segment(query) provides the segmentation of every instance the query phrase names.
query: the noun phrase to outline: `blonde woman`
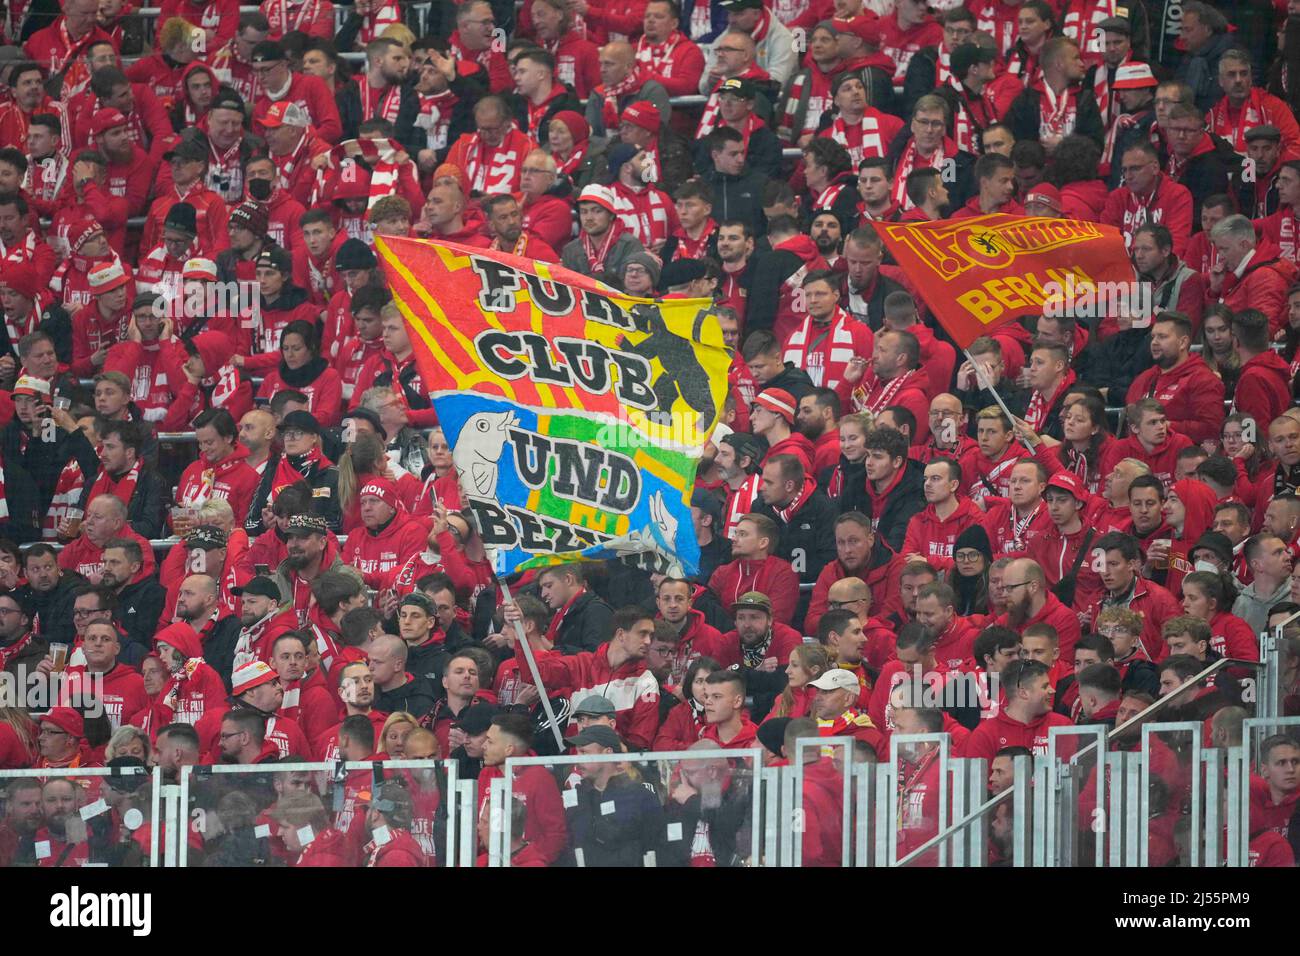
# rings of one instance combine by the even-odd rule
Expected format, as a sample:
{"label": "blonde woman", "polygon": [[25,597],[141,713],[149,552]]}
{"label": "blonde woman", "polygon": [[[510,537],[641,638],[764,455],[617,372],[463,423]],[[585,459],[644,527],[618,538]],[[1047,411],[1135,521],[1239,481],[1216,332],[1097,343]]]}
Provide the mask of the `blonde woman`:
{"label": "blonde woman", "polygon": [[792,649],[786,669],[788,684],[777,700],[767,718],[784,717],[795,718],[805,716],[810,712],[812,700],[816,694],[816,690],[808,686],[831,666],[829,654],[823,645],[804,643]]}
{"label": "blonde woman", "polygon": [[0,769],[24,769],[32,766],[37,756],[35,744],[37,733],[37,727],[24,709],[15,707],[0,707]]}
{"label": "blonde woman", "polygon": [[117,757],[133,757],[141,760],[148,764],[151,750],[148,736],[140,728],[129,725],[123,725],[113,732],[106,746],[104,757],[105,763]]}
{"label": "blonde woman", "polygon": [[412,714],[402,711],[398,711],[389,715],[385,721],[377,744],[376,753],[399,759],[404,758],[404,746],[406,739],[418,726],[418,722]]}

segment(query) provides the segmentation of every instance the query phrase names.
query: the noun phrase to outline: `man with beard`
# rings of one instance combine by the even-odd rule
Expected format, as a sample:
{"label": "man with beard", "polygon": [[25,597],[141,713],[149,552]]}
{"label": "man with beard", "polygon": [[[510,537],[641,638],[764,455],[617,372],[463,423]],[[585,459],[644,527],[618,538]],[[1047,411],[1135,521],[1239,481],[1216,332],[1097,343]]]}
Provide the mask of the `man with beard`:
{"label": "man with beard", "polygon": [[724,522],[719,530],[729,539],[737,522],[752,510],[760,492],[762,463],[768,453],[768,443],[760,437],[741,432],[733,432],[719,441],[716,461],[727,498],[724,513]]}
{"label": "man with beard", "polygon": [[801,282],[808,316],[798,323],[786,341],[781,357],[785,365],[804,370],[815,387],[838,390],[854,355],[868,355],[873,351],[874,337],[867,325],[855,319],[839,305],[839,284],[837,276],[828,269],[809,273]]}
{"label": "man with beard", "polygon": [[749,682],[749,691],[756,699],[754,712],[761,713],[771,706],[771,700],[785,685],[783,677],[792,649],[803,641],[798,631],[774,619],[772,602],[765,593],[751,591],[741,595],[730,607],[737,627],[722,636],[712,655],[723,668],[736,668],[743,671]]}
{"label": "man with beard", "polygon": [[820,388],[800,399],[796,419],[799,431],[813,443],[814,453],[812,475],[819,479],[838,464],[840,456],[838,422],[840,415],[840,404],[839,397],[832,388]]}
{"label": "man with beard", "polygon": [[1191,354],[1192,325],[1188,318],[1176,312],[1166,312],[1157,316],[1151,327],[1151,352],[1156,364],[1135,379],[1126,396],[1126,403],[1133,404],[1144,398],[1153,399],[1162,405],[1168,420],[1168,427],[1194,441],[1211,441],[1218,437],[1223,415],[1223,381],[1209,369],[1201,356]]}
{"label": "man with beard", "polygon": [[387,118],[396,125],[395,139],[412,155],[417,154],[423,136],[415,130],[415,120],[419,112],[419,97],[405,84],[411,63],[411,53],[402,43],[389,37],[378,37],[365,45],[366,67],[337,93],[335,98],[342,127],[341,141],[357,139],[360,123],[373,118]]}
{"label": "man with beard", "polygon": [[879,415],[887,406],[902,406],[912,413],[917,423],[916,433],[911,437],[911,445],[923,445],[928,437],[929,381],[927,374],[920,368],[920,343],[914,333],[890,329],[876,336],[868,370],[868,360],[859,354],[851,360],[837,390],[843,402],[850,403],[855,411],[864,410]]}
{"label": "man with beard", "polygon": [[275,572],[274,578],[280,590],[282,600],[298,613],[300,623],[306,623],[309,608],[313,604],[311,584],[326,571],[341,570],[360,578],[355,572],[345,566],[340,558],[338,544],[330,535],[324,519],[312,514],[296,514],[289,518],[285,529],[286,539],[286,556]]}
{"label": "man with beard", "polygon": [[718,297],[719,303],[734,310],[738,319],[743,322],[754,272],[749,268],[754,252],[754,227],[748,221],[732,217],[720,219],[716,237],[718,258],[721,264],[722,274]]}
{"label": "man with beard", "polygon": [[1081,633],[1078,615],[1060,601],[1050,589],[1042,567],[1034,560],[1026,558],[1011,561],[1003,571],[1003,587],[1006,597],[1006,612],[990,623],[1009,628],[1021,636],[1030,625],[1044,623],[1056,628],[1061,654],[1072,661],[1074,645]]}
{"label": "man with beard", "polygon": [[23,553],[23,570],[26,581],[13,592],[20,602],[31,608],[39,623],[36,634],[44,640],[71,644],[74,634],[73,611],[73,592],[78,586],[86,583],[84,578],[77,574],[63,571],[57,564],[57,552],[48,544],[36,543]]}
{"label": "man with beard", "polygon": [[[1173,311],[1186,315],[1195,329],[1199,327],[1205,303],[1205,277],[1177,257],[1173,250],[1174,239],[1168,227],[1157,223],[1148,223],[1134,231],[1130,244],[1130,252],[1140,281],[1149,283],[1152,307],[1156,315],[1166,311]],[[1112,332],[1114,323],[1104,318],[1098,334],[1104,336]]]}
{"label": "man with beard", "polygon": [[242,712],[254,714],[261,723],[265,747],[259,745],[256,751],[262,758],[271,757],[282,759],[291,755],[303,756],[310,753],[309,743],[297,721],[280,712],[286,697],[283,682],[275,670],[262,661],[256,661],[235,670],[232,680],[231,706],[228,710],[208,712],[196,726],[201,742],[211,756],[217,756],[219,746],[222,753],[222,762],[226,762],[226,749],[231,738],[225,738],[225,723]]}
{"label": "man with beard", "polygon": [[894,429],[878,427],[872,429],[865,438],[866,453],[865,457],[866,489],[873,526],[891,550],[901,549],[908,524],[912,516],[925,507],[923,488],[923,468],[909,458],[907,438]]}
{"label": "man with beard", "polygon": [[7,867],[17,864],[33,865],[36,861],[33,852],[35,834],[42,824],[42,785],[39,780],[27,779],[17,779],[10,782],[5,791],[5,803],[6,811],[4,821],[0,826],[0,865]]}
{"label": "man with beard", "polygon": [[184,579],[178,592],[176,618],[189,624],[200,636],[204,651],[204,658],[218,674],[228,689],[231,685],[234,653],[240,634],[241,624],[238,618],[223,615],[220,599],[220,586],[216,578],[208,574],[192,574]]}
{"label": "man with beard", "polygon": [[232,589],[233,594],[240,599],[240,629],[232,659],[232,667],[235,671],[257,659],[272,664],[275,639],[296,627],[296,617],[282,611],[280,590],[271,578],[259,575],[240,587]]}

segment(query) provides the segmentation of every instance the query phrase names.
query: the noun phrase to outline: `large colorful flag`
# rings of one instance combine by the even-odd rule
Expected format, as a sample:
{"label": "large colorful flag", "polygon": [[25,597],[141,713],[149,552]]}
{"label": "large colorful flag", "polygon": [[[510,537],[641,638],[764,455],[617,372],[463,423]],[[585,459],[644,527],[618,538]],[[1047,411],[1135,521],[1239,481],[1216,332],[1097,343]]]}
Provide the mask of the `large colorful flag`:
{"label": "large colorful flag", "polygon": [[730,359],[708,299],[651,300],[628,296],[569,270],[508,254],[431,241],[376,236],[375,245],[397,305],[407,322],[418,366],[447,437],[465,495],[488,547],[496,549],[498,573],[571,561],[633,556],[644,567],[695,574],[700,557],[689,505],[700,455],[723,410]]}
{"label": "large colorful flag", "polygon": [[1122,236],[1116,228],[1086,221],[995,214],[962,219],[912,223],[874,223],[886,245],[938,321],[962,349],[979,337],[1024,314],[1042,314],[1045,307],[1056,307],[1077,316],[1106,308],[1107,303],[1137,301],[1140,294]]}

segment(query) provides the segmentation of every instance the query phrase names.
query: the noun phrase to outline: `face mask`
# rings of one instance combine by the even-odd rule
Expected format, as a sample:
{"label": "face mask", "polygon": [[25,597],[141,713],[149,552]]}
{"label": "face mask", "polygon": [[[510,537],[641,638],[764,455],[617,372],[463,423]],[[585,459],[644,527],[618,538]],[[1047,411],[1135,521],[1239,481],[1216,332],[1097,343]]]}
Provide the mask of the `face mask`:
{"label": "face mask", "polygon": [[268,200],[272,192],[273,187],[271,182],[266,180],[255,179],[248,182],[248,193],[251,198],[258,201],[264,201]]}

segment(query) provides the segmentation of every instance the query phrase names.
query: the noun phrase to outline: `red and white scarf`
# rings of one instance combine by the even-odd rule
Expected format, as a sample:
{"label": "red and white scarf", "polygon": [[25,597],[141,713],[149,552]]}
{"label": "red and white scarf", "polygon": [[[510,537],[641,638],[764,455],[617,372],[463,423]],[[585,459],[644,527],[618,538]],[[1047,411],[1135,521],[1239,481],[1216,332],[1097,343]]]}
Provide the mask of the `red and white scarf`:
{"label": "red and white scarf", "polygon": [[82,491],[85,486],[85,477],[75,458],[67,462],[59,474],[50,506],[42,520],[42,539],[46,541],[58,540],[57,529],[59,524],[73,505],[80,501]]}
{"label": "red and white scarf", "polygon": [[1055,405],[1056,401],[1075,382],[1075,373],[1068,369],[1060,384],[1050,397],[1046,397],[1036,389],[1032,393],[1025,415],[1025,420],[1033,430],[1037,431],[1042,428],[1051,408]]}
{"label": "red and white scarf", "polygon": [[595,88],[594,94],[600,97],[602,102],[602,120],[607,132],[616,133],[620,119],[619,98],[626,94],[632,93],[640,89],[641,84],[637,70],[634,68],[619,82],[610,86],[602,85]]}
{"label": "red and white scarf", "polygon": [[40,160],[29,159],[28,168],[23,180],[22,188],[29,196],[49,202],[54,202],[62,191],[71,167],[70,160],[59,151],[50,157]]}
{"label": "red and white scarf", "polygon": [[702,259],[706,255],[710,239],[717,230],[717,223],[711,217],[707,219],[701,234],[697,239],[692,239],[681,227],[673,233],[678,241],[671,261],[682,259]]}
{"label": "red and white scarf", "polygon": [[893,202],[903,211],[911,210],[915,206],[907,196],[906,183],[908,177],[914,170],[926,168],[942,169],[945,158],[956,155],[958,149],[956,143],[946,136],[936,151],[928,155],[918,152],[914,136],[908,142],[896,165],[892,193]]}
{"label": "red and white scarf", "polygon": [[295,5],[286,0],[269,0],[267,15],[272,36],[281,36],[286,33],[305,29],[315,21],[319,8],[319,0],[308,0],[297,7],[297,13],[290,19],[291,9]]}
{"label": "red and white scarf", "polygon": [[1075,41],[1086,62],[1091,63],[1099,60],[1104,50],[1104,33],[1100,26],[1103,21],[1116,15],[1114,0],[1076,0],[1076,2],[1068,4],[1062,21],[1061,34]]}
{"label": "red and white scarf", "polygon": [[129,504],[138,481],[141,469],[141,462],[137,461],[122,478],[115,480],[108,474],[107,470],[101,467],[100,471],[91,489],[87,502],[91,502],[101,494],[112,494],[123,502]]}
{"label": "red and white scarf", "polygon": [[1057,94],[1048,83],[1043,83],[1043,98],[1040,102],[1040,137],[1054,136],[1061,137],[1069,135],[1074,129],[1077,117],[1077,92],[1072,86]]}
{"label": "red and white scarf", "polygon": [[396,124],[402,101],[402,89],[400,85],[391,85],[384,88],[376,88],[369,85],[367,74],[363,71],[356,79],[359,92],[363,119],[380,118]]}
{"label": "red and white scarf", "polygon": [[449,90],[436,94],[418,94],[419,110],[415,123],[417,127],[425,130],[427,135],[427,148],[436,151],[445,149],[448,142],[450,121],[453,109],[459,98]]}
{"label": "red and white scarf", "polygon": [[395,4],[384,4],[363,16],[363,22],[357,38],[357,44],[362,47],[380,36],[387,27],[393,24],[402,22],[399,6]]}
{"label": "red and white scarf", "polygon": [[[786,108],[779,121],[778,135],[784,140],[793,142],[806,133],[816,133],[820,126],[820,119],[831,103],[831,76],[822,71],[815,63],[810,62],[808,69],[797,74],[792,81],[790,92],[785,99]],[[805,95],[805,86],[807,90],[807,104],[801,128],[795,129],[797,107]]]}
{"label": "red and white scarf", "polygon": [[472,192],[493,193],[509,191],[514,178],[515,164],[518,159],[515,149],[507,147],[510,133],[517,127],[512,123],[500,146],[491,146],[485,143],[477,131],[472,134],[466,154],[466,174]]}
{"label": "red and white scarf", "polygon": [[403,149],[396,141],[386,138],[350,140],[341,143],[331,151],[331,162],[340,170],[344,163],[362,160],[370,171],[370,177],[367,210],[381,198],[395,193],[403,164],[396,159]]}
{"label": "red and white scarf", "polygon": [[830,128],[830,138],[846,148],[849,154],[855,169],[864,158],[877,158],[884,157],[887,146],[881,138],[879,121],[876,116],[871,115],[873,111],[868,110],[858,122],[851,124],[847,123],[843,116],[837,116]]}
{"label": "red and white scarf", "polygon": [[647,74],[657,76],[669,76],[671,69],[673,52],[683,37],[681,31],[674,31],[664,42],[656,44],[651,42],[644,35],[636,42],[635,57],[640,68],[644,68]]}
{"label": "red and white scarf", "polygon": [[811,316],[806,317],[802,323],[789,337],[782,359],[807,372],[814,386],[834,389],[844,378],[850,361],[855,355],[850,323],[858,322],[842,308],[838,307],[827,323],[814,323]]}
{"label": "red and white scarf", "polygon": [[0,670],[7,669],[11,661],[16,659],[33,640],[33,633],[29,631],[12,644],[6,647],[0,647]]}
{"label": "red and white scarf", "polygon": [[1263,91],[1257,87],[1253,87],[1241,108],[1233,111],[1225,96],[1210,109],[1208,125],[1211,131],[1227,140],[1238,153],[1246,154],[1245,133],[1252,128],[1269,122],[1271,118],[1266,114],[1261,101]]}
{"label": "red and white scarf", "polygon": [[590,236],[585,230],[580,233],[579,238],[585,255],[589,262],[593,274],[603,271],[606,259],[616,240],[626,230],[619,218],[615,217],[601,242],[599,248],[595,245]]}
{"label": "red and white scarf", "polygon": [[877,415],[892,404],[894,396],[916,375],[918,370],[912,369],[882,384],[873,374],[873,381],[870,389],[865,388],[865,383],[861,383],[854,391],[854,397],[859,408]]}
{"label": "red and white scarf", "polygon": [[978,96],[972,101],[968,89],[953,76],[947,82],[957,93],[959,105],[954,116],[954,139],[957,149],[978,155],[982,152],[978,134],[997,120],[996,109],[987,84]]}
{"label": "red and white scarf", "polygon": [[281,189],[287,190],[291,188],[293,175],[298,164],[303,161],[309,161],[308,153],[309,136],[305,129],[298,143],[290,153],[279,155],[269,152],[269,157],[276,167],[278,175],[278,184]]}
{"label": "red and white scarf", "polygon": [[562,609],[555,614],[547,629],[546,637],[549,642],[555,643],[564,620],[571,609],[587,592],[584,588],[572,597]]}

